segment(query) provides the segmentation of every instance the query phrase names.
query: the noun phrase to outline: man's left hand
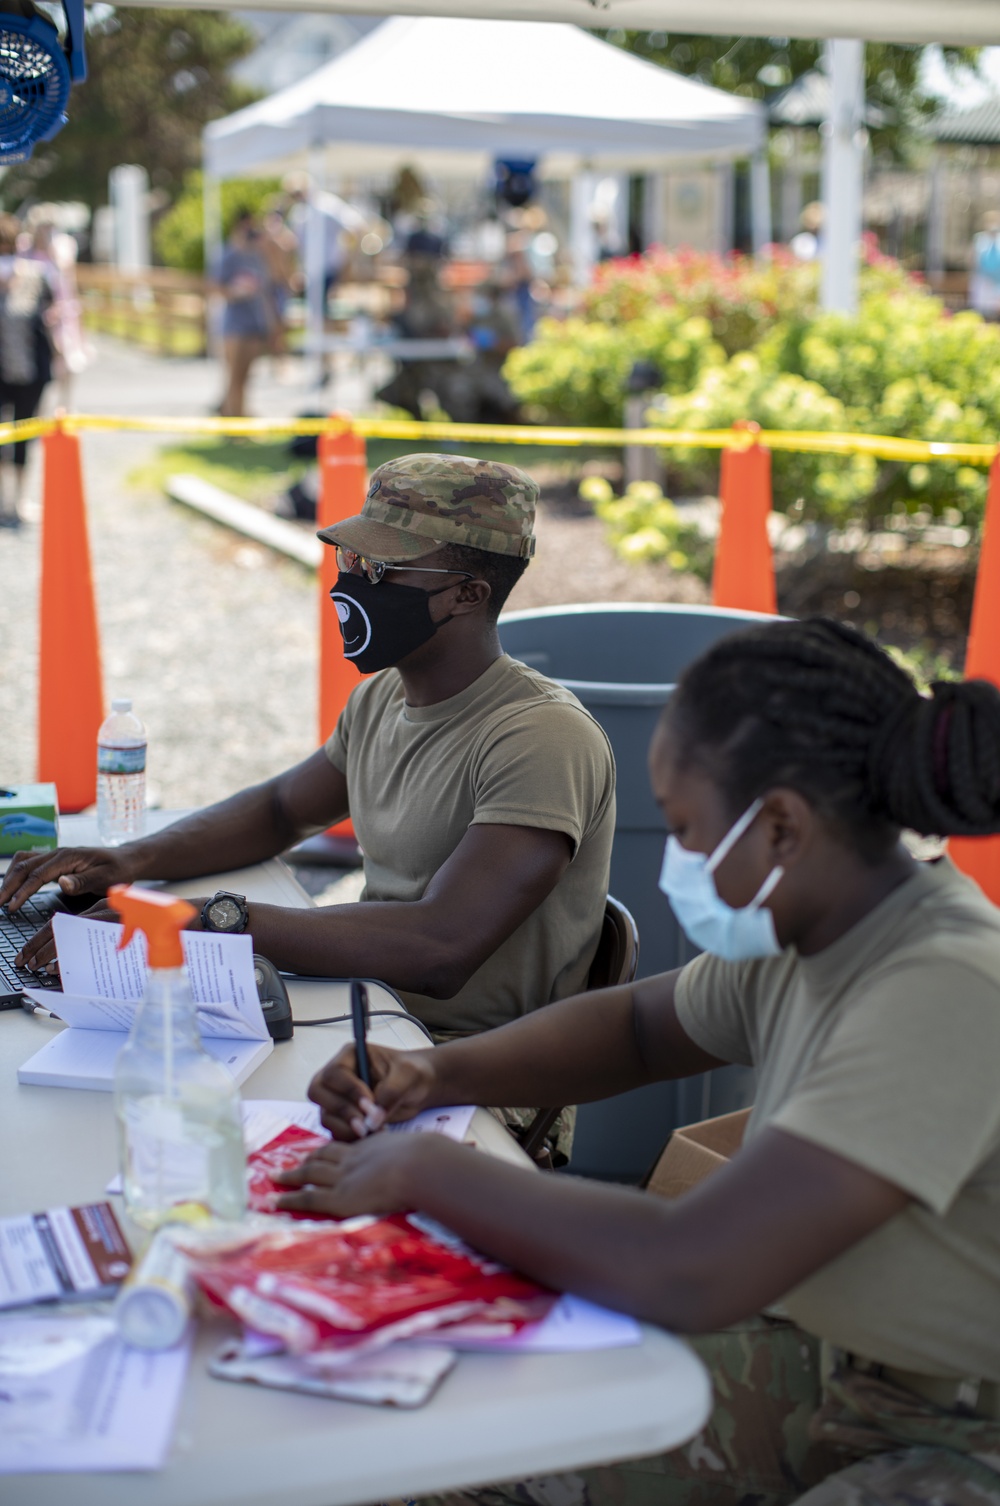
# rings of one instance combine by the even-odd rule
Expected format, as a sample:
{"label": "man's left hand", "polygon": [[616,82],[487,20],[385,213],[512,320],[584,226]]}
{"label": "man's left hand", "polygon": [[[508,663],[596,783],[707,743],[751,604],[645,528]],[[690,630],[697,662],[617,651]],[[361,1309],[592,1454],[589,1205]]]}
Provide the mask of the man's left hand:
{"label": "man's left hand", "polygon": [[446,1178],[452,1158],[472,1154],[472,1148],[460,1146],[437,1135],[383,1132],[354,1143],[331,1142],[309,1155],[298,1167],[275,1175],[274,1180],[291,1189],[279,1198],[279,1209],[342,1218],[362,1214],[387,1214],[407,1211],[420,1204],[420,1186],[430,1178]]}

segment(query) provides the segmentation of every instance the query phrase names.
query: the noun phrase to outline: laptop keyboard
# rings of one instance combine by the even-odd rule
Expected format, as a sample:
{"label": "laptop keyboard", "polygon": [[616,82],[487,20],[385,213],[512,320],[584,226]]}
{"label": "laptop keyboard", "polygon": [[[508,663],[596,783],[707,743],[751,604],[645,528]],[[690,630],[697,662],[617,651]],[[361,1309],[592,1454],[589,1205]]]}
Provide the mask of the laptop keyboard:
{"label": "laptop keyboard", "polygon": [[47,923],[54,910],[62,908],[59,896],[43,894],[24,903],[18,911],[11,913],[4,907],[0,907],[0,1007],[20,1001],[24,987],[57,989],[61,986],[58,976],[46,973],[36,973],[14,965],[14,958],[25,942]]}

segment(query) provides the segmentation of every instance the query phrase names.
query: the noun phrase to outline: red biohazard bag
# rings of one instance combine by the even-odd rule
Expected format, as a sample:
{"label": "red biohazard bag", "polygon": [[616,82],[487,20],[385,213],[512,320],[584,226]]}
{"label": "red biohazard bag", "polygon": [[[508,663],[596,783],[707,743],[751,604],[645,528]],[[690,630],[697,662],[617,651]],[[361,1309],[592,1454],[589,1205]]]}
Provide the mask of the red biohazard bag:
{"label": "red biohazard bag", "polygon": [[280,1213],[283,1217],[315,1219],[318,1215],[293,1213],[278,1209],[278,1196],[292,1190],[272,1180],[276,1173],[293,1169],[313,1150],[329,1143],[329,1137],[293,1125],[288,1127],[259,1150],[250,1153],[247,1158],[248,1180],[248,1206],[251,1211],[262,1213]]}
{"label": "red biohazard bag", "polygon": [[279,1339],[291,1353],[340,1350],[353,1352],[471,1318],[512,1330],[546,1315],[556,1295],[467,1248],[447,1232],[407,1214],[378,1219],[364,1218],[335,1223],[277,1223],[233,1249],[194,1256],[194,1275],[206,1294],[252,1329]]}

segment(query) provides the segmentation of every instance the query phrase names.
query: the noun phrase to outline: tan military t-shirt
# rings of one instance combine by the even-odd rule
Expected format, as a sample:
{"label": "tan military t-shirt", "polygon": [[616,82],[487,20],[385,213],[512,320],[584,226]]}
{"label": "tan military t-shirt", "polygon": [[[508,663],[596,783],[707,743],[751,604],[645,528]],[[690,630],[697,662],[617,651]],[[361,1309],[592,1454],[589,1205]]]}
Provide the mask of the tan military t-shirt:
{"label": "tan military t-shirt", "polygon": [[606,734],[568,690],[507,656],[500,657],[465,691],[433,706],[407,707],[398,671],[389,668],[356,686],[325,749],[330,759],[347,777],[352,821],[364,856],[365,900],[415,902],[473,824],[517,825],[565,832],[572,842],[573,860],[550,894],[450,1001],[403,993],[406,1003],[434,1031],[472,1032],[499,1025],[584,988],[602,924],[614,825],[614,762]]}
{"label": "tan military t-shirt", "polygon": [[779,957],[736,965],[703,955],[684,968],[677,989],[677,1014],[691,1039],[719,1058],[757,1066],[760,1084],[747,1138],[770,1125],[800,1136],[868,1169],[914,1195],[907,1209],[788,1294],[782,1304],[801,1326],[841,1347],[882,1363],[927,1374],[968,1375],[1000,1381],[1000,912],[946,859],[924,866],[833,945],[807,958],[790,949]]}

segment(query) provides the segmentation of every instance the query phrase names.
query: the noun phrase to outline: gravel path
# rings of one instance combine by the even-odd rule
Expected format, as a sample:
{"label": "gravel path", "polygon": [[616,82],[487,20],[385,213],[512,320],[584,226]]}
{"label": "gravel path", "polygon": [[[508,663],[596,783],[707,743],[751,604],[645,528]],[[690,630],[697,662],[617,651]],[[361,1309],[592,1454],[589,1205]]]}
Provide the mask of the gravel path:
{"label": "gravel path", "polygon": [[[84,465],[107,697],[131,695],[150,732],[149,781],[153,801],[168,808],[205,803],[269,775],[308,754],[316,744],[316,621],[319,608],[314,580],[305,570],[168,502],[162,495],[130,485],[128,475],[145,465],[164,441],[153,436],[103,432],[84,436]],[[0,640],[5,648],[0,682],[1,780],[20,783],[34,777],[36,703],[39,480],[37,445],[31,464],[35,500],[19,533],[0,531]],[[607,548],[600,522],[546,509],[539,518],[539,553],[509,602],[512,609],[588,600],[705,600],[700,584],[650,567],[628,567]],[[201,414],[210,410],[218,392],[218,374],[212,362],[158,359],[112,341],[103,341],[95,365],[78,381],[74,404],[79,410],[127,414]],[[261,378],[254,389],[254,412],[290,414],[316,403],[301,386],[279,386]],[[354,405],[363,397],[350,373],[327,398],[332,407]]]}

